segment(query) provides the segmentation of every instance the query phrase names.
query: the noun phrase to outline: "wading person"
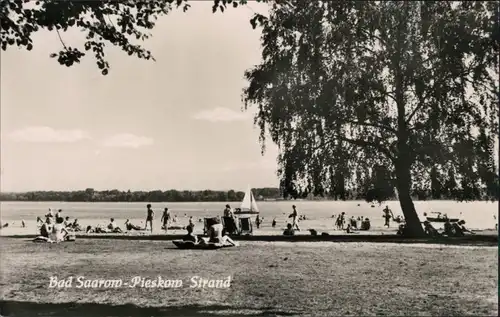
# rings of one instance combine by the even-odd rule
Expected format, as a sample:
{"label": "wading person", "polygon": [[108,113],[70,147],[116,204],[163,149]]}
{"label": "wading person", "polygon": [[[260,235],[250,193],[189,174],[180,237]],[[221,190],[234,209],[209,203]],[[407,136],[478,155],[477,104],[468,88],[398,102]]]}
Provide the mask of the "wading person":
{"label": "wading person", "polygon": [[143,230],[147,230],[147,226],[149,222],[150,225],[151,233],[153,232],[153,224],[154,212],[151,207],[151,204],[147,204],[147,216],[145,225],[145,229]]}

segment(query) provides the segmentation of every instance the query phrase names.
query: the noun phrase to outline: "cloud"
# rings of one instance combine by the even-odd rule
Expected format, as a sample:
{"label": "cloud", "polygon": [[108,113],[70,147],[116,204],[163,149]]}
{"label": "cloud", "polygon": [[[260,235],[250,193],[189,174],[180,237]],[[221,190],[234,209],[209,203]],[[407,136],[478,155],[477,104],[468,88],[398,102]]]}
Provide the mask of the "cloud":
{"label": "cloud", "polygon": [[91,139],[87,132],[78,129],[62,130],[64,129],[58,130],[50,127],[44,126],[33,126],[17,130],[9,134],[9,137],[13,140],[20,142],[48,143],[71,143],[76,142],[87,139]]}
{"label": "cloud", "polygon": [[118,134],[111,136],[107,138],[102,141],[102,145],[106,147],[110,147],[133,148],[138,148],[144,146],[152,145],[154,142],[154,140],[150,138],[142,136],[137,136],[133,134],[125,133],[121,133],[123,134]]}
{"label": "cloud", "polygon": [[210,110],[205,110],[198,113],[193,116],[195,120],[200,120],[212,122],[223,122],[240,121],[249,120],[249,112],[240,112],[236,111],[226,108],[218,107]]}

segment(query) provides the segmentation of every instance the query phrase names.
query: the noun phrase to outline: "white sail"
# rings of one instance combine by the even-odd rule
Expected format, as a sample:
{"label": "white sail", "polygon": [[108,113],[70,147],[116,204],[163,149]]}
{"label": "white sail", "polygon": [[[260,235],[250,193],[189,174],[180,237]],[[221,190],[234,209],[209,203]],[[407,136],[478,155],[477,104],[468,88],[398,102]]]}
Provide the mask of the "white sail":
{"label": "white sail", "polygon": [[251,203],[251,210],[257,212],[259,211],[256,201],[254,197],[253,192],[250,191]]}
{"label": "white sail", "polygon": [[245,193],[245,195],[242,202],[240,206],[241,210],[244,211],[259,212],[259,210],[254,196],[252,192],[250,187],[248,187]]}
{"label": "white sail", "polygon": [[245,193],[245,195],[242,202],[240,207],[243,211],[245,209],[250,209],[251,207],[251,194],[250,186]]}

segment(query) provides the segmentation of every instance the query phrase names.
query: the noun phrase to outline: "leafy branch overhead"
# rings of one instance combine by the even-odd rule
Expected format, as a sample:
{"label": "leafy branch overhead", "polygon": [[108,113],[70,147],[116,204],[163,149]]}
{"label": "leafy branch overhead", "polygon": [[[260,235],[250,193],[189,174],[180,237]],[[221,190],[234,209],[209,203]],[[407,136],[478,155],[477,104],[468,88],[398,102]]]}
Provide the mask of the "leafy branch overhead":
{"label": "leafy branch overhead", "polygon": [[[108,0],[96,0],[92,1],[70,0],[66,1],[56,0],[33,1],[27,0],[0,0],[1,46],[4,51],[13,46],[21,47],[30,51],[34,48],[33,34],[41,30],[47,30],[56,33],[61,43],[61,48],[59,52],[52,53],[49,57],[56,58],[60,64],[69,67],[79,62],[88,55],[93,55],[103,75],[108,74],[110,67],[109,63],[105,58],[105,50],[107,45],[117,46],[128,55],[147,60],[155,60],[151,52],[143,47],[139,43],[149,38],[158,18],[176,9],[181,9],[185,12],[189,9],[190,5],[187,0],[154,0],[146,1],[126,0],[122,1]],[[82,47],[75,47],[67,46],[64,41],[64,32],[71,28],[79,28],[85,33],[86,39]],[[213,4],[213,12],[219,11],[223,12],[227,6],[237,7],[247,1],[215,0]]]}

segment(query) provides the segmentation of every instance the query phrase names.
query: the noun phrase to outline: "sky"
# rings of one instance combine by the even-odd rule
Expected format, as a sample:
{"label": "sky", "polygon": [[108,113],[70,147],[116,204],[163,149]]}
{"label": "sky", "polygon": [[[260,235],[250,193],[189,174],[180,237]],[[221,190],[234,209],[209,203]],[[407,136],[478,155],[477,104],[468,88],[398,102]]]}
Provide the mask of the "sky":
{"label": "sky", "polygon": [[[108,76],[102,76],[91,55],[81,63],[69,68],[60,65],[48,55],[63,48],[56,33],[40,32],[34,36],[34,48],[31,52],[13,47],[1,53],[0,136],[1,147],[0,162],[0,191],[107,189],[132,190],[178,189],[183,190],[244,190],[248,187],[278,187],[276,159],[278,152],[274,144],[268,143],[265,155],[261,155],[258,128],[253,125],[253,112],[242,112],[241,93],[247,83],[243,77],[244,71],[261,62],[260,31],[252,29],[249,20],[254,12],[264,12],[265,5],[254,3],[222,13],[212,14],[212,1],[194,2],[186,13],[176,10],[161,18],[152,32],[153,36],[142,44],[155,55],[156,62],[137,59],[111,46],[107,47],[107,58],[112,68]],[[67,46],[83,46],[84,37],[79,30],[71,30],[61,34]]]}
{"label": "sky", "polygon": [[[242,112],[241,93],[247,83],[243,77],[244,71],[260,63],[261,51],[258,30],[253,30],[249,22],[254,10],[264,9],[254,2],[249,8],[230,9],[223,14],[212,14],[211,3],[194,2],[187,13],[177,10],[159,19],[152,38],[142,44],[155,55],[156,62],[137,59],[115,48],[107,47],[107,58],[111,67],[109,75],[102,77],[91,55],[78,65],[68,68],[60,65],[48,56],[62,48],[57,33],[41,32],[34,36],[34,49],[30,51],[12,48],[1,54],[1,191],[56,190],[75,190],[88,188],[125,190],[186,189],[243,190],[247,187],[277,187],[276,165],[277,148],[269,142],[265,156],[261,155],[258,127],[253,126],[253,112]],[[67,46],[81,45],[85,39],[77,29],[61,34]]]}

